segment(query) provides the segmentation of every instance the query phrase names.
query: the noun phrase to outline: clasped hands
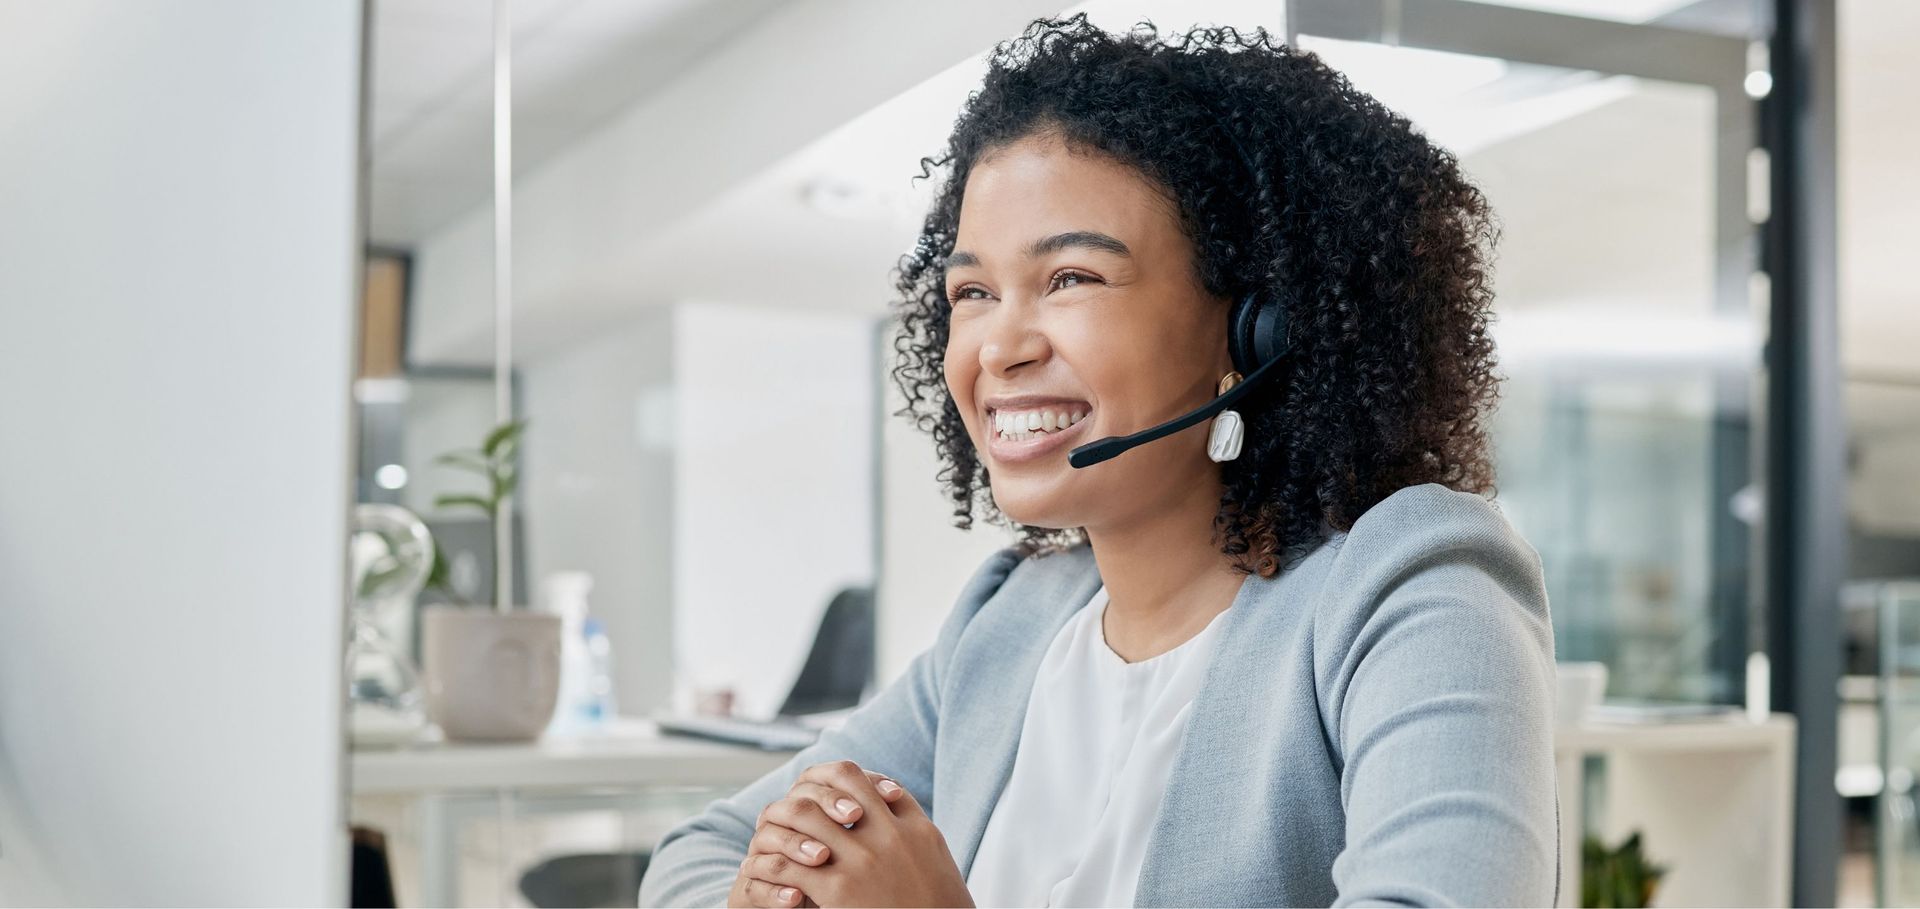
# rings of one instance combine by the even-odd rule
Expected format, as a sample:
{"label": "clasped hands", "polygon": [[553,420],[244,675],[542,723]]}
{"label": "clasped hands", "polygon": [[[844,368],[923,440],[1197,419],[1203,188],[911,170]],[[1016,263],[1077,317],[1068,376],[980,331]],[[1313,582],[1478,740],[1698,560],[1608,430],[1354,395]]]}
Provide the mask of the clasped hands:
{"label": "clasped hands", "polygon": [[921,907],[972,907],[972,900],[942,834],[910,793],[891,779],[845,760],[814,765],[799,774],[786,796],[763,808],[729,898],[729,906],[777,908],[878,906]]}

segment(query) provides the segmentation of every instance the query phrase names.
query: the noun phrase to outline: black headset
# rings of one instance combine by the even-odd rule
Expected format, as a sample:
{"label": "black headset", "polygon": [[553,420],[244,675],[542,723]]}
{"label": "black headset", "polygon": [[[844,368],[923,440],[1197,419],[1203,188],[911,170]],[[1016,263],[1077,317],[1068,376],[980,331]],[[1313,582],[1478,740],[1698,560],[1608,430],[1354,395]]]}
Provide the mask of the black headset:
{"label": "black headset", "polygon": [[[1069,454],[1069,464],[1075,468],[1084,468],[1112,458],[1128,450],[1182,430],[1214,416],[1239,400],[1270,376],[1289,351],[1290,345],[1288,321],[1284,308],[1277,299],[1256,290],[1247,293],[1236,300],[1229,313],[1229,352],[1235,368],[1245,377],[1241,382],[1196,410],[1156,426],[1124,436],[1108,437],[1076,447]],[[1223,120],[1219,122],[1221,129],[1256,186],[1264,183],[1251,158]]]}

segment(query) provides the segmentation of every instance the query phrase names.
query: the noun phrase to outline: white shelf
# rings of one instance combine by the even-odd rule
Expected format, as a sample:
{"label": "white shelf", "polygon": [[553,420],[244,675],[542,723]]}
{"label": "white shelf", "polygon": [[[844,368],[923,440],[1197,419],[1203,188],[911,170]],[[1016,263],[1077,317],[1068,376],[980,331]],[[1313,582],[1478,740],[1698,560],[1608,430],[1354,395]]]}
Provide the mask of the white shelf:
{"label": "white shelf", "polygon": [[[1562,876],[1560,906],[1578,906],[1582,838],[1590,823],[1610,846],[1632,831],[1640,831],[1648,858],[1670,868],[1654,899],[1659,906],[1786,905],[1790,899],[1793,788],[1796,724],[1791,715],[1774,714],[1759,722],[1737,715],[1661,723],[1588,723],[1555,732],[1561,815]],[[1597,805],[1585,802],[1584,758],[1596,756],[1605,759],[1605,782]]]}
{"label": "white shelf", "polygon": [[1556,729],[1555,744],[1557,752],[1599,753],[1633,751],[1680,751],[1691,752],[1753,750],[1791,745],[1795,725],[1791,715],[1775,714],[1760,722],[1754,722],[1741,713],[1726,717],[1655,723],[1608,723],[1592,722]]}

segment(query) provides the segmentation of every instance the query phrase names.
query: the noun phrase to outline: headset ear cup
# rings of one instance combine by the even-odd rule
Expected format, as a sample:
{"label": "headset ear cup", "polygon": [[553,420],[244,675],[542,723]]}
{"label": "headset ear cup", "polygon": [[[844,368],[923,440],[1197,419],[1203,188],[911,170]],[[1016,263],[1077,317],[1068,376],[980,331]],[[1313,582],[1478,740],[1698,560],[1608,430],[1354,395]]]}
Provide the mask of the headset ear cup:
{"label": "headset ear cup", "polygon": [[1235,301],[1230,313],[1229,328],[1229,350],[1235,369],[1249,376],[1262,363],[1257,342],[1257,324],[1260,307],[1256,294],[1248,294]]}
{"label": "headset ear cup", "polygon": [[1280,304],[1275,301],[1259,307],[1255,316],[1252,334],[1254,352],[1261,364],[1269,363],[1287,354],[1289,346],[1287,318]]}

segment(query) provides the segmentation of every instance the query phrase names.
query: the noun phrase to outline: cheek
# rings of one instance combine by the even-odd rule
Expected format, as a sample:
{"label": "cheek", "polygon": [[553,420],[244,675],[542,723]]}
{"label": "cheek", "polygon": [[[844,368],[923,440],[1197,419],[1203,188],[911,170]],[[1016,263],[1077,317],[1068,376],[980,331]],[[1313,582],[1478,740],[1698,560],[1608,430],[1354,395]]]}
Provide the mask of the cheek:
{"label": "cheek", "polygon": [[[1119,318],[1090,309],[1070,320],[1061,320],[1049,329],[1055,354],[1068,364],[1077,384],[1088,392],[1096,408],[1108,410],[1108,419],[1122,417],[1130,407],[1152,398],[1142,398],[1142,391],[1151,389],[1163,374],[1164,347],[1156,338],[1164,335],[1164,326],[1136,324],[1138,320]],[[1124,421],[1106,428],[1116,431],[1124,428]]]}

